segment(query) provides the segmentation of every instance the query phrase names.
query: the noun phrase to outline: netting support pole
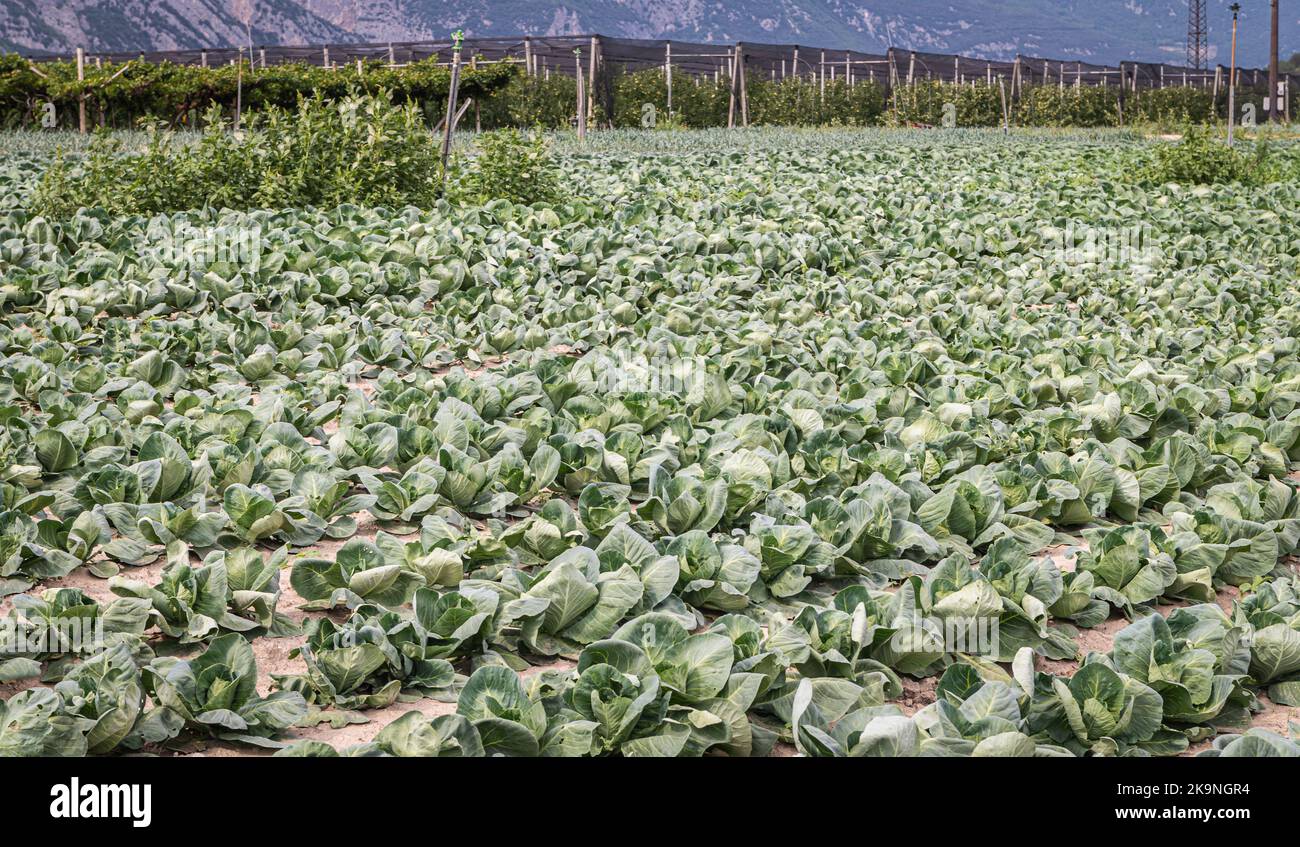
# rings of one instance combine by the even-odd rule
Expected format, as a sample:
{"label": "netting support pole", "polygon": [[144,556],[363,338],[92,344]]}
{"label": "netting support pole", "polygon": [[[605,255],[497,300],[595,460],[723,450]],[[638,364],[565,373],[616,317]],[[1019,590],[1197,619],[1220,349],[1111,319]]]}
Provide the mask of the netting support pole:
{"label": "netting support pole", "polygon": [[743,50],[739,42],[737,45],[737,61],[739,80],[741,113],[743,126],[748,128],[749,124],[749,119],[747,93],[747,85],[745,63]]}
{"label": "netting support pole", "polygon": [[736,61],[739,50],[738,45],[734,50],[733,55],[729,62],[729,95],[727,129],[733,129],[735,125],[736,97]]}
{"label": "netting support pole", "polygon": [[576,87],[577,113],[577,128],[579,141],[585,140],[586,134],[586,98],[581,57],[581,48],[574,50],[575,56],[575,66],[577,83]]}
{"label": "netting support pole", "polygon": [[[78,95],[79,121],[79,130],[81,134],[85,134],[87,130],[86,96],[83,90]],[[77,78],[79,83],[84,82],[85,76],[85,67],[84,69],[85,55],[84,48],[76,47],[76,56]]]}
{"label": "netting support pole", "polygon": [[595,81],[597,69],[599,44],[598,37],[593,35],[590,40],[589,70],[587,83],[588,93],[586,109],[586,114],[590,117],[594,112],[595,100]]}
{"label": "netting support pole", "polygon": [[672,82],[671,59],[671,42],[666,42],[665,47],[665,53],[664,72],[666,88],[666,101],[668,113],[672,112]]}

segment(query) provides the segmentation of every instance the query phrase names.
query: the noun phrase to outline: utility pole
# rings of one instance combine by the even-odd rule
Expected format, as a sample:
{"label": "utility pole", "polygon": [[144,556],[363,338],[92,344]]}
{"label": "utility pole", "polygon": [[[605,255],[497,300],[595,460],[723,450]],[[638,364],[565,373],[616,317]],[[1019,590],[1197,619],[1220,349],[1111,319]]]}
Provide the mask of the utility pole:
{"label": "utility pole", "polygon": [[1269,73],[1268,81],[1269,91],[1267,102],[1270,122],[1278,122],[1280,118],[1279,98],[1278,63],[1279,18],[1279,0],[1271,0],[1271,23]]}
{"label": "utility pole", "polygon": [[1238,23],[1238,16],[1240,9],[1240,4],[1235,2],[1229,7],[1233,14],[1233,21],[1231,41],[1230,69],[1228,83],[1228,129],[1227,142],[1229,146],[1233,145],[1234,138],[1235,108],[1235,90],[1236,76],[1235,59]]}

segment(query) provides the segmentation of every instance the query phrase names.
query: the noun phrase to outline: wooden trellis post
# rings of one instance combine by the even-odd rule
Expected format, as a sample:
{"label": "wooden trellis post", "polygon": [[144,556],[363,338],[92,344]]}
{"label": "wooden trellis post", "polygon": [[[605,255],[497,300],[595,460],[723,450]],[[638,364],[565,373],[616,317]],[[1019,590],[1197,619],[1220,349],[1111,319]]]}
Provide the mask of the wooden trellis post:
{"label": "wooden trellis post", "polygon": [[531,47],[531,36],[524,36],[524,43],[525,69],[526,76],[534,76],[535,72]]}
{"label": "wooden trellis post", "polygon": [[820,52],[819,73],[819,101],[824,104],[825,98],[826,70],[825,50]]}
{"label": "wooden trellis post", "polygon": [[577,128],[579,140],[585,140],[586,134],[586,99],[581,58],[581,48],[575,48],[574,53],[577,84],[576,88],[577,112]]}
{"label": "wooden trellis post", "polygon": [[665,42],[665,53],[664,72],[666,88],[666,103],[668,112],[671,113],[672,109],[672,82],[671,59],[671,41]]}
{"label": "wooden trellis post", "polygon": [[331,65],[328,46],[322,48],[323,67],[327,68],[327,69],[331,67]]}
{"label": "wooden trellis post", "polygon": [[736,72],[739,54],[739,44],[734,49],[733,55],[729,64],[729,94],[728,117],[728,129],[733,129],[735,125],[735,120],[737,93],[737,85]]}
{"label": "wooden trellis post", "polygon": [[[79,130],[84,135],[87,131],[86,99],[84,91],[80,91],[78,96],[79,118]],[[76,54],[77,77],[79,83],[84,83],[85,77],[84,64],[85,56],[83,47],[76,47]]]}
{"label": "wooden trellis post", "polygon": [[1006,87],[1000,76],[998,82],[1004,122],[1004,135],[1009,135],[1009,114],[1008,101]]}
{"label": "wooden trellis post", "polygon": [[739,79],[741,113],[743,126],[747,128],[749,125],[749,119],[747,93],[747,85],[744,61],[744,54],[741,46],[738,42],[736,49],[737,53],[737,63]]}
{"label": "wooden trellis post", "polygon": [[907,76],[906,82],[909,87],[913,85],[914,79],[915,62],[916,60],[915,52],[910,52]]}
{"label": "wooden trellis post", "polygon": [[594,113],[595,100],[595,79],[597,68],[598,54],[598,36],[592,36],[590,40],[590,48],[588,80],[587,88],[588,92],[586,107],[586,114],[589,116]]}

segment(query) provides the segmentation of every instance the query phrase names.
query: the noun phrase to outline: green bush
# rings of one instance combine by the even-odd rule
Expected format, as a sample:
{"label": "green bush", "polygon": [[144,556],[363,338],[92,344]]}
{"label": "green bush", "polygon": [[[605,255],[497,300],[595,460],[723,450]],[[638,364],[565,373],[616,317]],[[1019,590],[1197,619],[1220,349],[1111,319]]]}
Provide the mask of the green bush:
{"label": "green bush", "polygon": [[[221,105],[227,118],[233,116],[238,95],[245,113],[273,108],[294,109],[300,97],[322,96],[328,100],[342,100],[358,90],[373,93],[387,91],[399,102],[416,102],[431,124],[442,118],[450,82],[450,70],[431,58],[395,68],[378,61],[363,62],[359,73],[355,66],[326,68],[302,64],[287,64],[256,68],[227,65],[208,68],[167,63],[152,64],[141,60],[86,67],[84,80],[77,80],[75,62],[50,62],[41,64],[42,76],[34,72],[28,62],[15,54],[0,56],[0,125],[10,127],[39,125],[41,104],[52,101],[60,128],[76,128],[79,96],[86,95],[88,115],[92,124],[131,128],[142,120],[161,122],[169,126],[192,125],[214,103]],[[521,76],[518,68],[502,62],[462,68],[459,93],[483,102]]]}
{"label": "green bush", "polygon": [[1192,126],[1185,130],[1183,137],[1178,143],[1158,146],[1138,173],[1140,180],[1156,183],[1206,184],[1237,183],[1248,185],[1265,185],[1286,178],[1287,167],[1266,142],[1230,147],[1203,128]]}
{"label": "green bush", "polygon": [[549,80],[542,76],[514,76],[502,90],[480,103],[481,124],[486,128],[523,127],[566,128],[571,126],[576,113],[576,80],[556,73]]}
{"label": "green bush", "polygon": [[59,156],[45,173],[32,202],[39,214],[65,220],[82,207],[101,207],[113,214],[148,214],[207,206],[237,208],[328,206],[351,203],[375,206],[431,203],[439,190],[440,158],[416,105],[396,106],[384,95],[355,94],[333,102],[319,94],[300,101],[293,112],[273,107],[250,120],[244,132],[230,132],[215,107],[209,112],[207,127],[197,143],[182,145],[171,132],[153,128],[142,152],[123,152],[120,143],[107,133],[98,134],[84,159],[75,163]]}
{"label": "green bush", "polygon": [[533,131],[526,136],[514,129],[503,129],[482,134],[476,139],[477,155],[460,167],[466,172],[458,179],[452,195],[457,199],[469,202],[485,202],[495,199],[504,199],[514,203],[529,204],[552,202],[560,195],[558,170],[550,155],[545,139],[540,131]]}

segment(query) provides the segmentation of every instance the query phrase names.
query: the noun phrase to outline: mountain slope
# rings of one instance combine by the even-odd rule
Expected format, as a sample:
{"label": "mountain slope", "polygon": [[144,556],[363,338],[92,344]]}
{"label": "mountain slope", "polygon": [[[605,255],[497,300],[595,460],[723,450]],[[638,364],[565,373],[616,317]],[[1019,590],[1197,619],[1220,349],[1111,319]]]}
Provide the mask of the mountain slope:
{"label": "mountain slope", "polygon": [[80,45],[90,51],[164,50],[248,44],[250,34],[244,25],[247,18],[251,24],[251,40],[257,44],[335,42],[357,40],[357,36],[311,13],[295,0],[121,0],[0,0],[0,45],[9,49],[68,52]]}
{"label": "mountain slope", "polygon": [[[1186,0],[744,0],[439,0],[235,0],[188,0],[0,0],[0,43],[30,49],[67,50],[79,44],[94,50],[222,46],[246,41],[239,5],[252,10],[253,42],[263,45],[357,40],[380,41],[443,38],[459,27],[470,36],[599,33],[615,36],[729,42],[744,40],[881,51],[890,46],[935,52],[956,52],[984,58],[1010,58],[1017,53],[1111,63],[1123,59],[1182,63],[1186,29]],[[1239,54],[1243,64],[1260,66],[1267,61],[1268,4],[1257,0],[1242,14]],[[1211,61],[1227,61],[1231,0],[1209,0]],[[1300,4],[1289,4],[1282,21],[1282,55],[1300,48]]]}

